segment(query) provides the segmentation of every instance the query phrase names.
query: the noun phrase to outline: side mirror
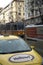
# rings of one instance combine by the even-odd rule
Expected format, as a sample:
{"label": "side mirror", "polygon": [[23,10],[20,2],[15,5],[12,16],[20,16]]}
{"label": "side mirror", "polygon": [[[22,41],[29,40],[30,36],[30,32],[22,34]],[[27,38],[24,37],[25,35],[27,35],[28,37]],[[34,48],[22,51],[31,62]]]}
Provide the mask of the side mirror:
{"label": "side mirror", "polygon": [[34,47],[36,46],[31,46],[32,49],[36,48]]}

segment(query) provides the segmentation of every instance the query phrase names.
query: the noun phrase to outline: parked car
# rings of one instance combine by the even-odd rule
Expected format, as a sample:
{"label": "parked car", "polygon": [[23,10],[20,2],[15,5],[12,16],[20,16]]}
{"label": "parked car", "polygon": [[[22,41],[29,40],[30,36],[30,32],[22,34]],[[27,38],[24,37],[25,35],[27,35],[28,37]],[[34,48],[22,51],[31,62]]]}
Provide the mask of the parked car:
{"label": "parked car", "polygon": [[0,65],[41,65],[42,61],[42,59],[40,55],[33,49],[28,45],[27,44],[24,40],[19,37],[11,35],[7,36],[0,36]]}

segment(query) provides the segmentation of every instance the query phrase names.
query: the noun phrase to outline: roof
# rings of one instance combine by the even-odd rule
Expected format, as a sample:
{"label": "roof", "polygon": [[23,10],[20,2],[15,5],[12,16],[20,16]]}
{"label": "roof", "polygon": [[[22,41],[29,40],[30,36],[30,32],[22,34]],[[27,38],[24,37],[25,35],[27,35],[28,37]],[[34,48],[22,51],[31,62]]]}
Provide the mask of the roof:
{"label": "roof", "polygon": [[37,27],[43,27],[43,25],[29,25],[25,26],[25,28]]}

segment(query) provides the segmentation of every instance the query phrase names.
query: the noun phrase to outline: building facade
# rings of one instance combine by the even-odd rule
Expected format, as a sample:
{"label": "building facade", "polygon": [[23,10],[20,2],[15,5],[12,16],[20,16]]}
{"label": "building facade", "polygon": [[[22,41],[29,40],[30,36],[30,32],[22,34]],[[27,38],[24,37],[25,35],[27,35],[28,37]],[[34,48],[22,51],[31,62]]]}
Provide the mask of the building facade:
{"label": "building facade", "polygon": [[23,20],[21,19],[24,19],[24,1],[22,0],[17,0],[13,1],[4,8],[0,14],[0,21],[3,25],[3,23],[7,23],[11,21],[15,22],[18,21],[18,22]]}
{"label": "building facade", "polygon": [[27,25],[28,24],[34,24],[39,23],[43,21],[43,0],[15,0],[13,1],[4,8],[0,14],[0,23],[3,23],[1,24],[6,23],[7,23],[11,21],[18,22],[16,21],[20,22],[18,21],[23,21],[24,19],[24,23]]}
{"label": "building facade", "polygon": [[24,0],[24,6],[25,4],[24,10],[25,8],[24,12],[25,10],[25,19],[28,21],[25,23],[30,24],[34,24],[42,22],[43,12],[43,0]]}

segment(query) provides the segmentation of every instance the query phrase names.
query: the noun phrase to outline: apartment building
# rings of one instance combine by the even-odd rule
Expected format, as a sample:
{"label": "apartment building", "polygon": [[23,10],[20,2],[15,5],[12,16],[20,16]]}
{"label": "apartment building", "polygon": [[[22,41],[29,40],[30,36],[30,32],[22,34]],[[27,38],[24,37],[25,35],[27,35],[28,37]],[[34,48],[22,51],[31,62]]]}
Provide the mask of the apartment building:
{"label": "apartment building", "polygon": [[[22,0],[15,0],[17,1],[13,2],[13,18],[14,18],[14,14],[16,17],[16,21],[21,21],[24,17],[24,1]],[[15,3],[15,4],[14,5],[14,3]],[[14,19],[13,19],[13,20],[14,20]]]}
{"label": "apartment building", "polygon": [[0,23],[7,23],[13,20],[15,22],[16,22],[19,21],[17,22],[24,20],[26,21],[24,21],[26,25],[29,24],[34,24],[42,22],[43,18],[43,0],[15,0],[13,1],[4,8],[0,14]]}
{"label": "apartment building", "polygon": [[4,8],[0,14],[0,21],[3,25],[3,23],[7,23],[13,20],[15,22],[19,21],[17,22],[22,21],[23,18],[24,20],[24,1],[22,0],[15,0],[13,1]]}
{"label": "apartment building", "polygon": [[24,9],[25,13],[25,19],[27,22],[25,23],[30,24],[34,24],[42,22],[43,12],[43,0],[24,0],[24,7],[25,11]]}

